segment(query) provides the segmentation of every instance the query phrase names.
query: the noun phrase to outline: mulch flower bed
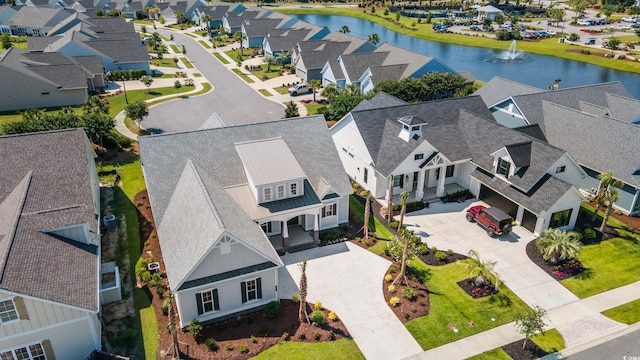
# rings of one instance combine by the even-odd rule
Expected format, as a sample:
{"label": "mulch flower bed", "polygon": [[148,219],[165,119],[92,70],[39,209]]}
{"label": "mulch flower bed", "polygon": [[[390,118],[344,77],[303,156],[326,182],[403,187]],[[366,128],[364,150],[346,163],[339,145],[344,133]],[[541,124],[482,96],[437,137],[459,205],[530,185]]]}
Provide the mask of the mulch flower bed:
{"label": "mulch flower bed", "polygon": [[468,257],[464,255],[456,253],[446,252],[444,253],[448,256],[442,259],[438,259],[435,254],[437,253],[431,250],[426,254],[418,254],[418,258],[426,264],[433,266],[440,266],[445,265],[456,262],[456,261],[468,259]]}
{"label": "mulch flower bed", "polygon": [[[382,284],[385,301],[390,308],[403,324],[414,319],[425,316],[429,314],[430,306],[429,292],[426,285],[416,280],[416,274],[410,273],[408,277],[408,284],[404,284],[402,278],[396,286],[393,293],[389,291],[389,287],[393,281],[383,281]],[[407,286],[413,287],[414,298],[410,300],[403,295]],[[394,280],[398,274],[398,271],[393,264],[390,268],[393,273],[388,272]],[[391,299],[395,297],[399,300],[394,307],[390,303]]]}
{"label": "mulch flower bed", "polygon": [[458,282],[457,281],[457,285],[461,288],[470,296],[474,298],[480,298],[492,295],[499,293],[492,284],[488,284],[481,286],[476,286],[474,279],[469,278]]}
{"label": "mulch flower bed", "polygon": [[523,348],[523,339],[503,346],[501,347],[509,356],[515,360],[533,360],[538,359],[547,355],[549,355],[531,340],[527,340],[524,350]]}
{"label": "mulch flower bed", "polygon": [[[305,342],[327,342],[349,337],[349,333],[340,319],[332,320],[328,318],[330,310],[324,308],[326,323],[320,327],[298,321],[299,304],[289,300],[280,300],[280,313],[274,318],[270,318],[261,310],[204,326],[198,343],[190,333],[179,331],[178,336],[183,359],[248,359],[282,341]],[[134,203],[138,211],[138,219],[142,253],[142,257],[148,258],[153,257],[154,261],[160,262],[161,273],[165,271],[161,250],[156,234],[147,192],[143,191],[136,195]],[[162,303],[167,293],[160,296],[158,290],[144,285],[143,289],[154,309],[159,331],[158,359],[171,358],[172,352],[171,348],[172,338],[166,326],[170,321],[162,310]],[[207,338],[216,339],[217,350],[211,351],[204,343]],[[307,313],[311,314],[314,305],[307,303]],[[167,287],[165,278],[162,286]]]}
{"label": "mulch flower bed", "polygon": [[560,280],[582,273],[585,269],[583,265],[577,260],[564,261],[558,264],[553,264],[544,260],[542,255],[535,244],[535,240],[531,240],[526,247],[526,252],[531,261],[533,262],[544,271],[555,279]]}

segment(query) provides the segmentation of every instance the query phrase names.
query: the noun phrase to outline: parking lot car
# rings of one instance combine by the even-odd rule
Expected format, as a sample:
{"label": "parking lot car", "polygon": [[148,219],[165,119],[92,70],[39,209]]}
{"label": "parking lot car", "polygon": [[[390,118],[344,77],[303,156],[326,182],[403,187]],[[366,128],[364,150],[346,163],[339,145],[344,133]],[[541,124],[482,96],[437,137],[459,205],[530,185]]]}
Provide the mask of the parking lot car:
{"label": "parking lot car", "polygon": [[624,22],[634,23],[638,22],[638,18],[630,16],[628,17],[624,17],[620,20]]}
{"label": "parking lot car", "polygon": [[596,39],[594,38],[590,38],[585,41],[585,45],[595,45]]}
{"label": "parking lot car", "polygon": [[495,207],[487,207],[480,205],[471,207],[467,210],[466,219],[470,222],[476,222],[484,228],[489,236],[501,235],[510,233],[512,230],[512,225],[513,219],[507,214]]}
{"label": "parking lot car", "polygon": [[480,31],[480,26],[476,25],[471,25],[470,28],[470,30],[476,31]]}
{"label": "parking lot car", "polygon": [[313,92],[311,91],[313,90],[308,87],[308,84],[298,84],[288,89],[288,91],[291,96],[296,96],[300,94],[309,93]]}

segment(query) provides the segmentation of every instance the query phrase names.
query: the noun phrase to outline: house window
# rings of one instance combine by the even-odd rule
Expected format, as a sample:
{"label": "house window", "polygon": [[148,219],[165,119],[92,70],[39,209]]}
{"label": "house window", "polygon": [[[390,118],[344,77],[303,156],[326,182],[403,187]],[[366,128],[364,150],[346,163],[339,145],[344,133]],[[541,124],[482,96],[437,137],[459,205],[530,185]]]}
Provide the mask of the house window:
{"label": "house window", "polygon": [[363,179],[366,184],[368,181],[368,169],[366,168],[364,168],[364,177]]}
{"label": "house window", "polygon": [[292,183],[291,185],[290,183],[290,188],[291,194],[292,196],[297,195],[297,183]]}
{"label": "house window", "polygon": [[248,280],[241,283],[241,288],[242,302],[245,303],[249,301],[253,301],[262,298],[261,283],[261,278],[255,278],[257,279]]}
{"label": "house window", "polygon": [[278,199],[284,198],[285,197],[284,192],[285,192],[284,185],[278,185],[277,188],[277,195]]}
{"label": "house window", "polygon": [[197,305],[198,315],[204,314],[219,310],[219,306],[218,291],[216,288],[211,290],[202,292],[196,294],[196,301]]}
{"label": "house window", "polygon": [[0,324],[4,324],[8,322],[14,321],[19,319],[19,317],[12,299],[0,301]]}
{"label": "house window", "polygon": [[501,158],[498,159],[498,164],[496,169],[496,173],[508,177],[509,172],[511,164],[507,161]]}
{"label": "house window", "polygon": [[403,187],[404,183],[403,185],[404,176],[402,175],[397,175],[393,177],[393,186],[396,187]]}
{"label": "house window", "polygon": [[22,347],[7,351],[0,352],[0,360],[46,360],[45,353],[42,344],[38,343],[31,345]]}
{"label": "house window", "polygon": [[264,201],[270,201],[271,199],[271,188],[264,188]]}
{"label": "house window", "polygon": [[334,202],[334,204],[327,205],[323,207],[322,212],[322,218],[324,218],[336,215],[337,206]]}
{"label": "house window", "polygon": [[560,166],[556,168],[556,173],[561,173],[565,172],[566,166]]}
{"label": "house window", "polygon": [[266,234],[272,233],[272,223],[270,222],[268,222],[263,224],[262,223],[261,227]]}
{"label": "house window", "polygon": [[415,154],[414,157],[414,161],[421,160],[424,158],[424,154],[422,153],[418,154]]}
{"label": "house window", "polygon": [[572,209],[568,209],[566,210],[560,211],[552,214],[551,217],[550,224],[550,228],[555,228],[565,226],[569,224],[571,219]]}
{"label": "house window", "polygon": [[413,126],[411,130],[413,131],[417,131],[421,128],[418,126]]}
{"label": "house window", "polygon": [[454,173],[454,165],[450,165],[446,167],[446,178],[448,178],[453,177]]}

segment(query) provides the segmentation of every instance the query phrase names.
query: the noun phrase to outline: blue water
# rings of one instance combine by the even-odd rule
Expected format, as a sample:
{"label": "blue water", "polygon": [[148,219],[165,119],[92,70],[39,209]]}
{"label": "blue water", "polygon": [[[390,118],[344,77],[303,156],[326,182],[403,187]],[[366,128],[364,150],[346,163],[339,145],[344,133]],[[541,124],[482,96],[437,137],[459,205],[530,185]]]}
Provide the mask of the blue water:
{"label": "blue water", "polygon": [[496,50],[449,44],[430,41],[399,34],[369,21],[351,17],[322,15],[293,15],[303,21],[320,26],[326,26],[333,31],[337,31],[344,25],[349,27],[351,35],[366,39],[370,34],[375,33],[379,35],[381,42],[386,42],[390,44],[438,58],[456,71],[469,71],[476,79],[487,81],[496,75],[542,89],[547,89],[548,84],[553,84],[555,78],[561,78],[560,88],[564,88],[604,82],[619,81],[623,83],[627,89],[636,99],[640,99],[640,74],[630,73],[565,59],[542,55],[526,54],[526,59],[521,61],[505,62],[498,60],[501,50]]}

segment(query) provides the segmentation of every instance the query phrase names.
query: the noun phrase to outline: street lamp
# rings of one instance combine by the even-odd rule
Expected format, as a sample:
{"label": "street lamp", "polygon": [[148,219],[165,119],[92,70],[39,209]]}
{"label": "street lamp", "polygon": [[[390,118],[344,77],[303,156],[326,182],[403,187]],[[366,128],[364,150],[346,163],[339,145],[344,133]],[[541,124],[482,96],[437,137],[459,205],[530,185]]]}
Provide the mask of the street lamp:
{"label": "street lamp", "polygon": [[123,76],[122,75],[121,79],[123,82],[123,87],[125,99],[125,103],[128,104],[128,100],[126,90],[126,86],[125,77]]}

